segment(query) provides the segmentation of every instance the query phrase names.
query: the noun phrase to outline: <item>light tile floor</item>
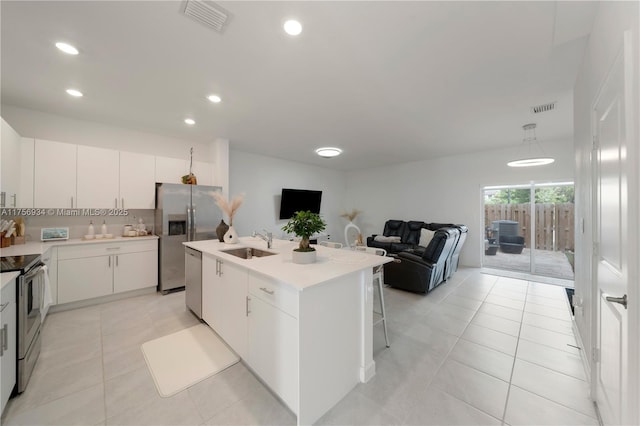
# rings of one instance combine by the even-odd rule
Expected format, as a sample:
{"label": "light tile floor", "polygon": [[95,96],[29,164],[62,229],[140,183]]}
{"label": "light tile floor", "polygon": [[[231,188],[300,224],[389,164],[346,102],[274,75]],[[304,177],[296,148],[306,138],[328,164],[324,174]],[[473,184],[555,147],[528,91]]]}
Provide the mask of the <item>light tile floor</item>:
{"label": "light tile floor", "polygon": [[[486,424],[490,425],[597,424],[594,408],[588,397],[588,385],[571,327],[571,319],[564,289],[560,287],[483,274],[477,269],[461,268],[450,280],[426,296],[389,288],[385,292],[391,348],[385,348],[381,325],[374,330],[374,355],[377,373],[369,383],[359,385],[317,422],[323,425],[402,425]],[[184,292],[162,296],[155,294],[49,315],[44,327],[42,353],[26,392],[10,401],[1,423],[9,425],[188,425],[295,424],[295,417],[240,363],[170,398],[160,398],[146,366],[140,348],[143,342],[195,325],[198,320],[184,308]]]}

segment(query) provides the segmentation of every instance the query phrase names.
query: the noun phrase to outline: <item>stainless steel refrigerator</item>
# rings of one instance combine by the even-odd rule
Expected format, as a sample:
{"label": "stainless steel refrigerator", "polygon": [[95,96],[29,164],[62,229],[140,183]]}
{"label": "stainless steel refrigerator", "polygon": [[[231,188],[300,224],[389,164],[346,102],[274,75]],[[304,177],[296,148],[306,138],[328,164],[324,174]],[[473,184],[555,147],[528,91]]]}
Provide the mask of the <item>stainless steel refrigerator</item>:
{"label": "stainless steel refrigerator", "polygon": [[159,290],[165,294],[170,290],[185,287],[185,248],[182,243],[188,241],[215,239],[216,235],[215,229],[222,218],[222,212],[216,204],[212,194],[216,192],[221,192],[222,188],[213,186],[156,183],[155,233],[160,238],[159,245]]}

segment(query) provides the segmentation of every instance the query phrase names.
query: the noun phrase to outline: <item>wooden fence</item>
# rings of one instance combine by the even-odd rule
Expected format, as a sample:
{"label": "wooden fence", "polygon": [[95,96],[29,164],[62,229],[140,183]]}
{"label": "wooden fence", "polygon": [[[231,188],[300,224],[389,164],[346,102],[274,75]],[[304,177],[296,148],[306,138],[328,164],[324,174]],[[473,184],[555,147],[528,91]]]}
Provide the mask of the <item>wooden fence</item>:
{"label": "wooden fence", "polygon": [[[574,203],[566,203],[552,204],[535,204],[535,249],[558,251],[574,250]],[[485,204],[485,228],[490,227],[494,220],[510,220],[519,222],[518,235],[525,237],[525,246],[530,248],[530,230],[531,224],[530,203],[522,204]]]}

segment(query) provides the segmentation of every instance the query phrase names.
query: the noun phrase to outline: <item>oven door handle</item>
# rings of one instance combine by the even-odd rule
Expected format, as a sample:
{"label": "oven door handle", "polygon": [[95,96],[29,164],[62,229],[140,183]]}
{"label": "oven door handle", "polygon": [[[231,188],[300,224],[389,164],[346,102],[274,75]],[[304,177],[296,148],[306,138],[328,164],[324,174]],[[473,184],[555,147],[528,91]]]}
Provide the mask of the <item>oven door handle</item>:
{"label": "oven door handle", "polygon": [[42,272],[42,266],[39,266],[30,270],[24,275],[24,279],[25,281],[30,279],[34,277]]}

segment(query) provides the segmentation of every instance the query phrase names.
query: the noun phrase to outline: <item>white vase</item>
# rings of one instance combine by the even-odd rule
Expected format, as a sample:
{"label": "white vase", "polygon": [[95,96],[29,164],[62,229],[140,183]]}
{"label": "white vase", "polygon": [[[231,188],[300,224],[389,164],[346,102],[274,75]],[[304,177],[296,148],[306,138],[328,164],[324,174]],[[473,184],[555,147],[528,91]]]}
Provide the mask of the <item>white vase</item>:
{"label": "white vase", "polygon": [[344,237],[345,241],[347,247],[352,248],[356,246],[356,241],[358,237],[361,233],[359,227],[352,222],[349,222],[345,227],[344,233]]}
{"label": "white vase", "polygon": [[296,251],[295,249],[292,253],[292,259],[293,263],[300,264],[310,264],[316,262],[316,250],[310,251]]}
{"label": "white vase", "polygon": [[238,235],[235,230],[234,226],[229,226],[229,228],[226,233],[225,233],[223,238],[225,243],[229,244],[233,244],[238,243]]}

